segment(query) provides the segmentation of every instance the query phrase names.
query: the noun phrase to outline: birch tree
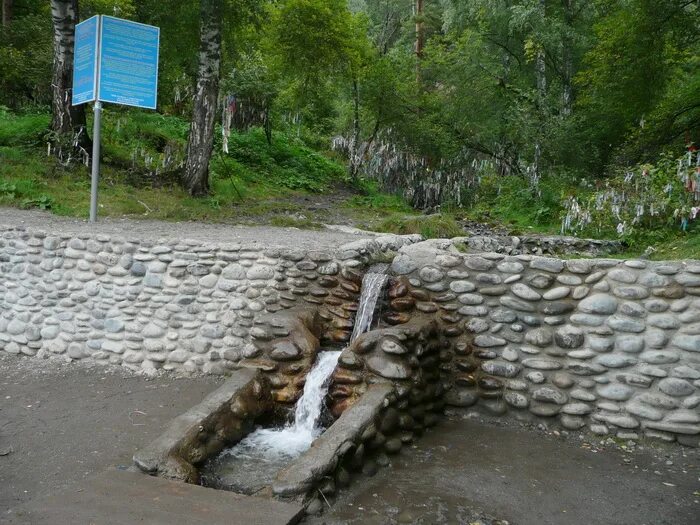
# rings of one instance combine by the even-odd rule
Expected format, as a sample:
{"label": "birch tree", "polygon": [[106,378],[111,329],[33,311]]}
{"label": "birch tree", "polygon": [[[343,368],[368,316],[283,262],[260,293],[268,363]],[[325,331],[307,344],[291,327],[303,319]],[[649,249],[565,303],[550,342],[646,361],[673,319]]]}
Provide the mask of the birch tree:
{"label": "birch tree", "polygon": [[201,0],[200,15],[200,40],[199,61],[196,91],[187,147],[185,168],[183,176],[183,185],[192,196],[203,196],[209,193],[209,164],[213,149],[215,125],[221,73],[221,32],[222,0]]}
{"label": "birch tree", "polygon": [[78,0],[51,0],[51,13],[53,24],[53,64],[52,87],[52,119],[51,128],[55,135],[55,154],[64,162],[69,163],[75,156],[76,152],[86,154],[89,149],[89,140],[86,129],[86,119],[84,105],[72,106],[72,78],[74,58],[75,26],[78,20]]}

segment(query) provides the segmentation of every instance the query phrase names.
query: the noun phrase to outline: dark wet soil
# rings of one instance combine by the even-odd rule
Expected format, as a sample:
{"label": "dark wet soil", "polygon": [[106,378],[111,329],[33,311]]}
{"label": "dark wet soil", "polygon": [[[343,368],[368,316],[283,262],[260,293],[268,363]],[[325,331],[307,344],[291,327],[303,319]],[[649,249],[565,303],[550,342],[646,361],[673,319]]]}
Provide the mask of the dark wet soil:
{"label": "dark wet soil", "polygon": [[349,490],[322,516],[308,519],[306,523],[333,525],[347,524],[382,525],[403,523],[426,524],[497,524],[506,522],[511,525],[697,525],[700,521],[700,454],[698,450],[664,446],[654,448],[647,445],[624,447],[604,445],[585,436],[573,435],[566,437],[513,424],[501,425],[454,415],[419,439],[415,445],[393,458],[391,466],[380,471],[376,476],[355,481]]}

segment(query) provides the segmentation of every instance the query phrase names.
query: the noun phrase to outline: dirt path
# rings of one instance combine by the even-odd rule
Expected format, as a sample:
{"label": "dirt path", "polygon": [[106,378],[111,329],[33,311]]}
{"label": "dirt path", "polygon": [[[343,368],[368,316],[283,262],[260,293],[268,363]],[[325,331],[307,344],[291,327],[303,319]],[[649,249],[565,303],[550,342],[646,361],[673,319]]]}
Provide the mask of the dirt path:
{"label": "dirt path", "polygon": [[247,226],[193,222],[172,222],[145,220],[102,218],[94,225],[89,224],[84,220],[53,215],[49,213],[36,210],[23,210],[2,207],[0,211],[0,227],[18,227],[41,230],[55,234],[102,234],[142,240],[157,241],[161,239],[191,239],[206,243],[241,243],[266,247],[292,247],[306,249],[332,248],[372,235],[367,233],[350,233],[328,229],[316,230],[267,226]]}
{"label": "dirt path", "polygon": [[163,376],[152,378],[136,375],[123,368],[21,358],[0,354],[0,524],[11,508],[38,496],[74,488],[87,477],[111,467],[130,466],[133,453],[163,431],[168,421],[197,403],[223,381],[217,377],[185,378]]}

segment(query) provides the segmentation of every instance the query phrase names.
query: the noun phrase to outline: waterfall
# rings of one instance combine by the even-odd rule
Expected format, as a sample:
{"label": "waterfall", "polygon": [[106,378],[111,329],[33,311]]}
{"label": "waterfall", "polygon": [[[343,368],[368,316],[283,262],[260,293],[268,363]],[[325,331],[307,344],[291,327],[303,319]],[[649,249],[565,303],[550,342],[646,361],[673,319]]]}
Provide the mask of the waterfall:
{"label": "waterfall", "polygon": [[369,329],[374,316],[376,305],[383,289],[388,279],[386,273],[387,265],[378,265],[364,275],[362,283],[361,294],[352,335],[350,341],[354,341],[357,337]]}
{"label": "waterfall", "polygon": [[[302,395],[296,404],[294,421],[282,429],[269,429],[261,428],[254,431],[232,448],[225,451],[223,455],[250,459],[254,457],[266,461],[277,461],[284,458],[294,458],[305,452],[324,429],[319,424],[328,388],[328,381],[339,359],[341,351],[320,351],[314,365],[307,376]],[[386,265],[378,265],[364,275],[355,323],[351,338],[351,342],[370,328],[376,306],[382,290],[387,281]]]}

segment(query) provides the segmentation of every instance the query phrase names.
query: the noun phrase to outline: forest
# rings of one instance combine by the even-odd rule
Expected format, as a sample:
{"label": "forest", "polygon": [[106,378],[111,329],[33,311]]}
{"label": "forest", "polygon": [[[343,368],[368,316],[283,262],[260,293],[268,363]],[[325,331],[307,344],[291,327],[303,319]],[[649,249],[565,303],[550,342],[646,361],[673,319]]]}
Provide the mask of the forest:
{"label": "forest", "polygon": [[464,219],[500,225],[512,232],[529,231],[625,240],[635,254],[700,256],[700,0],[1,0],[0,69],[0,205],[46,208],[67,215],[84,215],[89,184],[91,106],[70,106],[74,24],[97,14],[107,14],[161,27],[158,109],[152,112],[108,105],[104,119],[104,215],[146,215],[152,218],[255,221],[257,216],[272,216],[272,224],[311,227],[333,218],[307,212],[308,201],[348,209],[355,224],[390,231],[419,231],[430,236],[458,235]]}

